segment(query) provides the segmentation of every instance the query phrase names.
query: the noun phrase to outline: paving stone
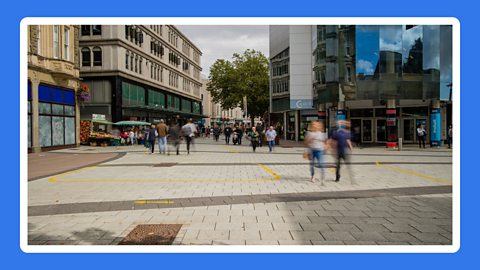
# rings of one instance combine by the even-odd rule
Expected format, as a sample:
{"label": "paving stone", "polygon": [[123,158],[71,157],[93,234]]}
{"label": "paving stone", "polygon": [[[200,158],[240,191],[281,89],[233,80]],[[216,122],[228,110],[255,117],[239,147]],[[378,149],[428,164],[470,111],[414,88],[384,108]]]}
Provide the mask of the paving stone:
{"label": "paving stone", "polygon": [[418,230],[408,224],[383,224],[386,228],[392,232],[405,232],[407,233],[418,232]]}
{"label": "paving stone", "polygon": [[410,234],[409,233],[385,232],[380,232],[380,234],[386,238],[389,242],[413,242],[418,241],[417,239]]}
{"label": "paving stone", "polygon": [[272,225],[275,231],[276,230],[282,231],[285,230],[289,231],[292,230],[302,230],[302,228],[299,223],[281,223],[273,222]]}
{"label": "paving stone", "polygon": [[256,216],[231,216],[230,222],[233,223],[248,223],[257,222],[257,220]]}
{"label": "paving stone", "polygon": [[413,236],[422,242],[429,242],[442,243],[451,244],[452,241],[450,240],[438,233],[411,233]]}
{"label": "paving stone", "polygon": [[246,240],[246,245],[279,245],[278,241],[274,240]]}
{"label": "paving stone", "polygon": [[393,211],[389,212],[383,211],[363,211],[367,216],[372,217],[392,217],[393,215]]}
{"label": "paving stone", "polygon": [[339,211],[337,210],[347,211],[347,208],[345,206],[341,205],[325,205],[321,206],[327,211]]}
{"label": "paving stone", "polygon": [[418,217],[411,212],[397,211],[396,211],[392,211],[391,214],[392,217],[403,218],[415,218]]}
{"label": "paving stone", "polygon": [[440,227],[436,225],[422,225],[412,224],[414,225],[410,225],[415,228],[419,231],[424,233],[428,232],[439,233],[444,233],[448,231],[446,231]]}
{"label": "paving stone", "polygon": [[308,240],[279,240],[279,244],[282,245],[312,245],[312,242]]}
{"label": "paving stone", "polygon": [[312,241],[312,244],[315,245],[344,245],[344,242],[340,241]]}
{"label": "paving stone", "polygon": [[181,245],[212,245],[213,240],[203,239],[201,240],[189,240],[183,241],[182,240]]}
{"label": "paving stone", "polygon": [[243,231],[233,230],[231,231],[230,232],[230,240],[261,240],[260,235],[260,231],[256,230],[251,230]]}
{"label": "paving stone", "polygon": [[336,219],[332,217],[325,217],[309,216],[309,220],[310,219],[312,223],[321,223],[325,224],[330,223],[328,224],[338,223]]}
{"label": "paving stone", "polygon": [[355,241],[356,239],[348,232],[321,232],[322,236],[328,241]]}
{"label": "paving stone", "polygon": [[218,222],[220,223],[216,223],[216,224],[214,227],[215,230],[228,230],[232,231],[235,230],[239,230],[243,231],[244,229],[244,223],[233,223],[227,222],[229,223],[223,222]]}
{"label": "paving stone", "polygon": [[261,215],[266,216],[267,214],[267,210],[265,209],[261,209],[263,210],[243,210],[243,215],[246,216],[263,216]]}
{"label": "paving stone", "polygon": [[386,218],[388,221],[394,224],[417,224],[418,222],[410,218],[401,218],[390,217]]}
{"label": "paving stone", "polygon": [[300,225],[304,231],[332,231],[330,227],[326,224],[318,223],[300,223]]}
{"label": "paving stone", "polygon": [[315,216],[318,214],[313,210],[292,210],[293,215],[296,216]]}
{"label": "paving stone", "polygon": [[244,229],[247,230],[273,230],[273,228],[272,223],[260,223],[262,222],[255,223],[251,223],[247,222],[245,223],[244,224]]}
{"label": "paving stone", "polygon": [[[280,222],[284,222],[284,218],[283,220],[282,216],[257,216],[257,219],[258,223],[265,223]],[[246,221],[245,223],[247,223]]]}
{"label": "paving stone", "polygon": [[289,231],[266,231],[262,230],[260,231],[261,239],[264,240],[293,240],[293,239]]}
{"label": "paving stone", "polygon": [[339,211],[333,210],[329,211],[321,210],[315,210],[318,216],[333,217],[338,217],[343,216]]}
{"label": "paving stone", "polygon": [[381,242],[376,242],[377,245],[389,245],[396,246],[400,245],[402,246],[407,245],[411,245],[411,243],[407,242],[385,242],[379,241]]}
{"label": "paving stone", "polygon": [[390,232],[390,230],[381,224],[373,224],[359,223],[355,223],[355,224],[361,231],[366,232]]}
{"label": "paving stone", "polygon": [[391,224],[388,220],[384,218],[380,218],[376,217],[375,218],[371,217],[367,218],[360,218],[361,221],[367,224]]}
{"label": "paving stone", "polygon": [[336,219],[338,223],[346,223],[350,224],[355,223],[355,224],[359,223],[363,223],[363,220],[359,217],[345,217],[341,216],[343,217],[335,217],[335,221]]}
{"label": "paving stone", "polygon": [[213,240],[212,244],[215,245],[244,245],[246,244],[245,240]]}
{"label": "paving stone", "polygon": [[387,239],[377,232],[358,232],[352,231],[351,234],[356,240],[361,241],[386,241]]}
{"label": "paving stone", "polygon": [[354,224],[328,224],[332,231],[339,232],[354,232],[352,231],[360,232],[360,229]]}
{"label": "paving stone", "polygon": [[340,211],[341,214],[346,217],[367,217],[367,215],[361,211]]}
{"label": "paving stone", "polygon": [[293,216],[292,212],[289,210],[277,210],[279,211],[271,210],[267,210],[268,214],[268,216]]}
{"label": "paving stone", "polygon": [[290,232],[294,240],[303,240],[307,241],[314,240],[324,240],[323,236],[318,232],[320,231],[305,231],[291,230]]}
{"label": "paving stone", "polygon": [[204,222],[202,223],[197,223],[187,224],[184,226],[188,229],[192,229],[207,230],[215,230],[215,227],[216,223],[210,222]]}
{"label": "paving stone", "polygon": [[206,216],[203,218],[203,222],[230,222],[230,216]]}
{"label": "paving stone", "polygon": [[344,244],[347,245],[376,245],[376,242],[374,241],[344,241]]}
{"label": "paving stone", "polygon": [[200,240],[228,240],[229,238],[229,230],[200,230],[197,239]]}

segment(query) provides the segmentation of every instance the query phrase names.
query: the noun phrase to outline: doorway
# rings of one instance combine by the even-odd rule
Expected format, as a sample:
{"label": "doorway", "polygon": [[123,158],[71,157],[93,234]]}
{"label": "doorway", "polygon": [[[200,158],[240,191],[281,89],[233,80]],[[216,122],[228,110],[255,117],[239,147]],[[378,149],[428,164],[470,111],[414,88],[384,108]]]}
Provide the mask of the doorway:
{"label": "doorway", "polygon": [[376,142],[385,142],[387,141],[386,120],[387,119],[377,119],[376,122]]}
{"label": "doorway", "polygon": [[416,127],[415,124],[414,119],[408,118],[407,119],[403,119],[403,140],[404,142],[411,143],[415,142]]}

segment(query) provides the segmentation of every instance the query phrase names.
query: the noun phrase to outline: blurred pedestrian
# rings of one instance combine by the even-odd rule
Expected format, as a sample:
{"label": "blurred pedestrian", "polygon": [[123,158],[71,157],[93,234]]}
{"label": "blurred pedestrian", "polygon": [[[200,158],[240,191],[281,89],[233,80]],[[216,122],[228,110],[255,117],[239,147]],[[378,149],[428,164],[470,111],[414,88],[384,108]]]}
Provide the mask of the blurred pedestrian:
{"label": "blurred pedestrian", "polygon": [[417,136],[419,144],[419,148],[422,148],[422,144],[424,149],[425,147],[426,131],[423,124],[419,124],[417,127]]}
{"label": "blurred pedestrian", "polygon": [[273,148],[275,144],[275,139],[277,135],[276,131],[274,130],[273,126],[270,126],[268,130],[265,133],[265,134],[269,149],[269,152],[272,152]]}
{"label": "blurred pedestrian", "polygon": [[215,125],[212,132],[214,136],[215,141],[218,142],[221,130],[220,132],[220,129],[216,123]]}
{"label": "blurred pedestrian", "polygon": [[163,119],[161,119],[159,124],[158,124],[156,128],[158,135],[159,153],[162,154],[166,154],[167,142],[168,129],[166,124],[165,124]]}
{"label": "blurred pedestrian", "polygon": [[151,149],[151,154],[155,153],[154,152],[154,150],[156,135],[156,130],[155,125],[152,124],[148,132],[148,139]]}
{"label": "blurred pedestrian", "polygon": [[[174,147],[176,151],[176,154],[179,155],[179,150],[181,141],[180,130],[180,129],[177,123],[176,122],[172,122],[170,127],[168,130],[168,140]],[[169,156],[170,154],[170,149],[171,148],[167,147],[167,152]]]}
{"label": "blurred pedestrian", "polygon": [[453,132],[452,125],[450,125],[447,132],[447,140],[448,148],[450,149],[452,144]]}
{"label": "blurred pedestrian", "polygon": [[255,152],[258,145],[259,139],[260,139],[260,135],[258,131],[256,131],[256,127],[252,127],[252,131],[249,133],[249,137],[251,142],[251,145],[253,149],[253,152]]}
{"label": "blurred pedestrian", "polygon": [[190,152],[190,146],[192,143],[193,139],[195,135],[195,127],[193,124],[191,119],[189,120],[188,120],[187,124],[183,125],[181,130],[182,132],[182,136],[185,138],[187,147],[187,154],[191,153]]}
{"label": "blurred pedestrian", "polygon": [[[324,185],[324,177],[325,179],[324,170],[323,157],[326,149],[326,145],[327,135],[325,132],[325,128],[323,123],[318,121],[314,121],[310,123],[309,129],[306,134],[304,142],[308,146],[310,153],[311,158],[310,163],[311,181],[315,183],[315,172],[314,168],[316,167],[320,168],[321,174],[321,185]],[[315,166],[315,161],[317,161],[318,166]]]}
{"label": "blurred pedestrian", "polygon": [[351,141],[351,134],[349,130],[349,121],[337,121],[337,129],[332,135],[332,139],[336,147],[336,176],[335,180],[337,183],[340,179],[340,163],[342,159],[346,166],[349,173],[350,179],[352,184],[355,184],[354,178],[349,165],[350,159],[349,155],[350,155],[349,151],[351,152],[353,149]]}
{"label": "blurred pedestrian", "polygon": [[224,133],[225,139],[226,144],[229,144],[230,140],[230,137],[233,131],[233,129],[229,126],[231,125],[227,125],[224,129]]}

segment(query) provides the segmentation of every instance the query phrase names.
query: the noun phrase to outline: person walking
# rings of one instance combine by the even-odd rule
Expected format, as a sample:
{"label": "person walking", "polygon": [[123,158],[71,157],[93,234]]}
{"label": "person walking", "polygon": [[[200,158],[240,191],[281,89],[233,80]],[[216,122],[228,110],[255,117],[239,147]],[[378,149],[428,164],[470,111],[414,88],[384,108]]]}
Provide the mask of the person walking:
{"label": "person walking", "polygon": [[217,124],[214,127],[212,132],[214,136],[215,141],[218,142],[220,134],[220,130]]}
{"label": "person walking", "polygon": [[[327,135],[325,132],[324,123],[317,121],[312,121],[310,125],[309,129],[305,137],[304,143],[308,146],[311,158],[310,163],[311,181],[315,183],[315,172],[314,168],[316,167],[320,168],[321,174],[321,185],[324,186],[324,180],[325,176],[324,171],[323,157],[326,149],[326,145]],[[315,161],[317,161],[318,166],[315,166]]]}
{"label": "person walking", "polygon": [[448,148],[450,149],[452,144],[453,132],[452,125],[450,125],[447,132],[447,140]]}
{"label": "person walking", "polygon": [[185,138],[187,146],[187,154],[191,153],[190,152],[190,146],[193,140],[194,135],[195,137],[194,126],[192,128],[192,120],[190,119],[184,126],[183,125],[181,130],[182,132],[182,136]]}
{"label": "person walking", "polygon": [[156,130],[155,125],[152,124],[151,127],[148,132],[148,139],[151,149],[151,154],[155,153],[154,152],[154,150],[156,135]]}
{"label": "person walking", "polygon": [[225,141],[227,145],[228,143],[229,145],[231,135],[233,131],[231,127],[229,126],[231,125],[227,125],[224,130]]}
{"label": "person walking", "polygon": [[157,132],[158,136],[159,152],[161,154],[166,154],[167,142],[168,129],[166,124],[165,124],[163,119],[161,119],[159,124],[156,127]]}
{"label": "person walking", "polygon": [[342,159],[347,168],[352,184],[356,184],[355,183],[349,164],[350,159],[348,150],[352,151],[353,149],[351,141],[351,135],[349,129],[349,122],[341,120],[337,122],[337,129],[332,135],[332,139],[336,145],[336,176],[335,180],[337,183],[340,179],[340,163]]}
{"label": "person walking", "polygon": [[425,144],[426,132],[423,124],[419,124],[417,127],[417,136],[419,144],[419,148],[422,148],[422,144],[424,149],[425,148]]}
{"label": "person walking", "polygon": [[[181,143],[180,129],[177,123],[173,122],[172,122],[170,127],[168,130],[168,139],[170,142],[174,147],[176,151],[176,155],[179,155],[180,141]],[[167,146],[167,154],[170,155],[170,150]]]}
{"label": "person walking", "polygon": [[252,127],[252,131],[250,132],[248,136],[249,136],[253,150],[253,152],[255,152],[258,145],[259,139],[260,139],[260,135],[258,131],[257,132],[255,127]]}
{"label": "person walking", "polygon": [[129,133],[128,134],[129,141],[132,146],[134,145],[135,139],[135,134],[133,130],[134,129],[130,129]]}
{"label": "person walking", "polygon": [[275,139],[277,135],[276,131],[274,130],[273,126],[270,126],[268,130],[265,133],[265,134],[269,149],[270,154],[271,153],[275,144]]}

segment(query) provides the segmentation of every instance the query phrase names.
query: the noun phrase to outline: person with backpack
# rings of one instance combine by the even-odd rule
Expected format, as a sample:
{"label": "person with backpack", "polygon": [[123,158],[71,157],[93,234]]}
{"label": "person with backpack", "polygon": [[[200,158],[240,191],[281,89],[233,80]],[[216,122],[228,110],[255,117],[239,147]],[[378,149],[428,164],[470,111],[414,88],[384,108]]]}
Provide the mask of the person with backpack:
{"label": "person with backpack", "polygon": [[422,148],[422,144],[424,149],[425,148],[426,132],[426,131],[423,124],[419,124],[417,127],[417,136],[419,144],[419,148]]}

